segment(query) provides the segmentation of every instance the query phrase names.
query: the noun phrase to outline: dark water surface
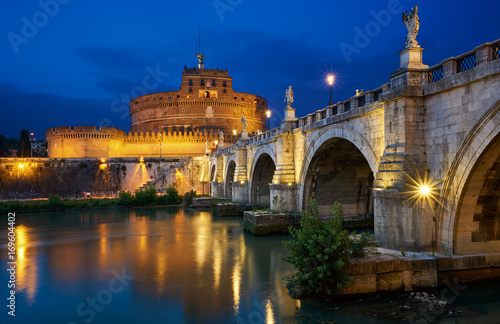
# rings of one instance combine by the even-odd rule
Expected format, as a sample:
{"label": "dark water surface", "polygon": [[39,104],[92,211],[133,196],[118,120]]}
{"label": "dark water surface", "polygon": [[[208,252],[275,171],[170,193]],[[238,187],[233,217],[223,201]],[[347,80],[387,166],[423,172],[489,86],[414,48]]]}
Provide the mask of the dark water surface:
{"label": "dark water surface", "polygon": [[298,301],[290,298],[281,277],[292,268],[278,257],[286,251],[280,243],[289,236],[258,237],[242,232],[242,218],[214,218],[207,212],[169,208],[147,208],[141,209],[16,214],[17,255],[16,276],[16,318],[7,315],[8,281],[6,217],[2,216],[0,239],[2,257],[0,277],[1,323],[72,323],[336,323],[431,323],[500,323],[500,287],[498,283],[477,284],[458,290],[458,294],[450,294],[451,289],[446,290],[446,295],[460,315],[453,318],[444,313],[434,317],[429,317],[419,305],[408,311],[402,311],[398,308],[408,300],[403,296],[398,296],[330,303],[319,301]]}

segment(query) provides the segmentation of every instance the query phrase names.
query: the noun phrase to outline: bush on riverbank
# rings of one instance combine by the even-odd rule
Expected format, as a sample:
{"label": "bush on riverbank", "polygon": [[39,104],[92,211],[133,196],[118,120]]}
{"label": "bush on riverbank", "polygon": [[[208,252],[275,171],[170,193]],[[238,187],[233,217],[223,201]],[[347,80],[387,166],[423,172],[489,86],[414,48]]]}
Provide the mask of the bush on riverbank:
{"label": "bush on riverbank", "polygon": [[160,205],[168,205],[179,204],[182,200],[182,196],[179,196],[177,190],[173,187],[168,188],[165,195],[157,195],[157,190],[151,186],[142,191],[136,193],[135,195],[129,192],[120,192],[118,198],[103,198],[97,199],[91,198],[74,200],[66,199],[62,199],[57,195],[51,196],[46,200],[14,201],[10,201],[0,202],[0,212],[32,212],[54,210],[62,210],[81,209],[105,207],[120,206],[126,206],[131,207],[135,206]]}
{"label": "bush on riverbank", "polygon": [[303,212],[299,228],[289,227],[290,234],[295,239],[283,242],[284,246],[289,249],[290,254],[281,256],[284,261],[291,263],[296,271],[295,275],[283,277],[287,282],[288,293],[294,298],[302,298],[314,295],[334,295],[342,288],[352,280],[348,270],[350,263],[350,256],[357,257],[363,254],[363,250],[366,245],[366,239],[359,240],[355,242],[350,239],[348,231],[342,229],[342,212],[340,203],[336,202],[331,211],[332,218],[324,223],[320,220],[316,202],[311,198],[308,204],[308,212]]}

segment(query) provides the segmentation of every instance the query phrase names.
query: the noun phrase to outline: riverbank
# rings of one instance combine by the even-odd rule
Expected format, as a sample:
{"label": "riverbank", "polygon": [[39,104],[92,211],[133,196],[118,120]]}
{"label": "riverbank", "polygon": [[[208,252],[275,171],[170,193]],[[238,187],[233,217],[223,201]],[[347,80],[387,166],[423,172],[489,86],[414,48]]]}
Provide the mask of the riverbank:
{"label": "riverbank", "polygon": [[352,263],[349,267],[350,274],[354,280],[344,289],[339,293],[343,296],[354,296],[367,295],[393,291],[423,290],[437,287],[448,283],[467,282],[496,278],[500,278],[500,253],[490,253],[470,255],[452,255],[410,252],[390,250],[378,247],[372,247],[364,258],[352,259]]}
{"label": "riverbank", "polygon": [[9,201],[4,201],[0,202],[0,212],[5,213],[11,212],[22,213],[42,213],[60,211],[91,210],[122,209],[160,207],[181,207],[183,203],[167,204],[135,205],[120,205],[117,201],[118,198],[86,198],[82,199],[63,199],[63,205],[56,208],[52,207],[48,202],[48,199],[42,200]]}
{"label": "riverbank", "polygon": [[127,192],[120,192],[117,198],[95,198],[73,199],[62,199],[58,196],[51,196],[47,199],[27,200],[22,201],[18,200],[4,201],[0,201],[0,212],[4,213],[9,212],[26,213],[77,210],[116,208],[145,207],[164,206],[175,206],[182,205],[184,197],[192,199],[197,194],[193,191],[187,193],[183,196],[179,195],[176,189],[172,187],[168,188],[166,194],[159,195],[154,187],[150,187],[132,194]]}

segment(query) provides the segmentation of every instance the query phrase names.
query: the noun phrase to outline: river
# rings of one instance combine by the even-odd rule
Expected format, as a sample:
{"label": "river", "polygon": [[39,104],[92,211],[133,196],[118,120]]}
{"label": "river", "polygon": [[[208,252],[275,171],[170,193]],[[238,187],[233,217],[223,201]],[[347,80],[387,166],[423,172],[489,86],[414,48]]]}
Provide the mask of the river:
{"label": "river", "polygon": [[6,300],[9,296],[7,264],[7,226],[1,225],[2,269],[0,273],[1,311],[1,323],[73,324],[78,323],[351,323],[391,323],[400,322],[429,323],[467,323],[473,319],[479,323],[500,323],[500,295],[498,285],[478,284],[454,295],[453,302],[461,315],[451,318],[446,313],[430,318],[421,310],[400,311],[399,307],[405,303],[405,296],[397,296],[333,302],[305,300],[301,301],[290,298],[281,277],[290,272],[291,266],[280,259],[280,254],[287,253],[280,242],[291,238],[287,236],[256,237],[242,231],[242,218],[217,218],[204,211],[175,208],[143,208],[139,209],[119,209],[23,214],[16,214],[16,289],[15,318],[9,315]]}

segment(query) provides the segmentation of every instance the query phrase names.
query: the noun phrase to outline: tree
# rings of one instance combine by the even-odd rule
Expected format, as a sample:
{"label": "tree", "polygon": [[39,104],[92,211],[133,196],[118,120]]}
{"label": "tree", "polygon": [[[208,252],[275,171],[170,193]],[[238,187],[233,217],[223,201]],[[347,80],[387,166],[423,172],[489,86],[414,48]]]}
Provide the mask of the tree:
{"label": "tree", "polygon": [[18,149],[17,154],[18,157],[30,157],[31,155],[31,145],[29,137],[29,131],[25,129],[23,129],[20,133],[20,140]]}

